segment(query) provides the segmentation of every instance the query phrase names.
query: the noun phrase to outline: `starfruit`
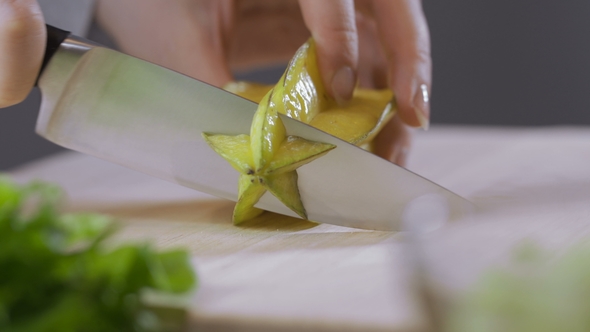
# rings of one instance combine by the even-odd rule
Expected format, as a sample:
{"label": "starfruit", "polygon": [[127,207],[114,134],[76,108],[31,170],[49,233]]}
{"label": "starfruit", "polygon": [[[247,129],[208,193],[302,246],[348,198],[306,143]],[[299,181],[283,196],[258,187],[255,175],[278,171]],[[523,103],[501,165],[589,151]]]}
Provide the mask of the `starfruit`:
{"label": "starfruit", "polygon": [[233,212],[233,222],[237,224],[257,216],[264,211],[253,207],[265,192],[269,191],[284,204],[303,218],[308,218],[301,200],[297,184],[297,168],[323,155],[335,147],[331,144],[314,142],[295,136],[287,136],[284,125],[276,109],[272,103],[273,89],[264,96],[255,114],[251,127],[250,136],[244,135],[235,136],[203,134],[204,139],[215,151],[229,162],[240,174],[238,189],[238,200]]}
{"label": "starfruit", "polygon": [[318,69],[314,41],[310,40],[299,49],[277,84],[273,86],[247,82],[230,82],[223,88],[233,93],[255,102],[259,103],[269,90],[275,89],[273,100],[278,106],[278,112],[311,125],[355,145],[366,147],[383,127],[395,114],[395,102],[392,91],[388,89],[376,90],[372,89],[358,88],[354,90],[352,99],[344,106],[339,105],[336,101],[328,96],[322,84]]}
{"label": "starfruit", "polygon": [[394,114],[393,94],[388,90],[379,90],[355,89],[352,100],[345,106],[340,106],[328,96],[322,84],[317,63],[314,41],[310,40],[299,49],[289,64],[286,71],[276,85],[271,86],[242,82],[233,82],[225,86],[225,89],[260,104],[251,125],[250,135],[229,136],[217,134],[203,133],[203,137],[210,146],[240,172],[238,198],[233,215],[233,222],[237,224],[257,216],[264,211],[253,207],[268,190],[288,207],[304,219],[307,215],[298,190],[296,169],[328,153],[335,145],[310,141],[300,137],[288,136],[279,113],[309,124],[351,143],[365,147]]}

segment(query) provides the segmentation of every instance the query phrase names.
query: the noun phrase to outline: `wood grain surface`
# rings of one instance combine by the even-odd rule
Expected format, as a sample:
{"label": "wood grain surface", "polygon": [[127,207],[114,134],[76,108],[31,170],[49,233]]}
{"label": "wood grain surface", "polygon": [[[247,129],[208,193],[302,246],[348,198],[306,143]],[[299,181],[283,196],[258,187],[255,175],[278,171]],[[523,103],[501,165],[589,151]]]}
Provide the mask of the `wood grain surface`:
{"label": "wood grain surface", "polygon": [[[263,215],[263,219],[239,228],[231,224],[232,203],[152,178],[94,158],[73,153],[67,153],[16,169],[10,174],[19,181],[41,179],[57,183],[64,187],[69,196],[68,210],[103,212],[117,217],[123,226],[118,240],[134,241],[153,240],[161,247],[183,246],[191,250],[201,286],[192,299],[191,328],[212,331],[417,331],[425,329],[424,317],[413,291],[402,233],[373,232],[313,223],[271,214]],[[525,239],[538,242],[541,246],[561,251],[570,244],[587,239],[590,232],[590,128],[550,128],[534,129],[512,128],[434,127],[428,132],[418,132],[408,168],[472,200],[480,209],[470,218],[455,222],[429,234],[421,240],[427,260],[429,276],[442,296],[457,297],[490,267],[507,262],[514,245]]]}

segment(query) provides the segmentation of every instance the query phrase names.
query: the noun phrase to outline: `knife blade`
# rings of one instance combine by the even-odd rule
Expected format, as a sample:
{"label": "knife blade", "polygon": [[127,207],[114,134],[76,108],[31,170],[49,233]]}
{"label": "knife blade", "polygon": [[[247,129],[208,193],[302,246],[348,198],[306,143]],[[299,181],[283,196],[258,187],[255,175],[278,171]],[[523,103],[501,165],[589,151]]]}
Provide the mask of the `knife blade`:
{"label": "knife blade", "polygon": [[[49,34],[47,57],[38,81],[42,99],[36,130],[39,135],[61,146],[88,154],[184,186],[222,198],[237,201],[237,186],[239,173],[209,147],[201,136],[202,132],[231,135],[248,134],[257,104],[200,81],[148,62],[101,46],[59,30]],[[470,209],[471,204],[460,196],[430,181],[346,142],[303,123],[284,116],[283,120],[288,134],[302,137],[310,140],[334,144],[336,148],[325,156],[298,169],[300,194],[310,220],[342,226],[385,231],[399,231],[404,206],[413,199],[434,192],[447,200],[452,214],[458,217]],[[266,193],[256,206],[265,210],[296,217],[298,216],[273,196]]]}

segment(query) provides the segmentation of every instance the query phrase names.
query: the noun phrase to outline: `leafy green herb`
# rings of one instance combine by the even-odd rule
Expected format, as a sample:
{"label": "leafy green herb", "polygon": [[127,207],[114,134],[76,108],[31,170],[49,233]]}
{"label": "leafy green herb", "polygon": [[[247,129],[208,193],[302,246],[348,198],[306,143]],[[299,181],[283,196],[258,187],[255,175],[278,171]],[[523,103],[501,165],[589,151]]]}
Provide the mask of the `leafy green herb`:
{"label": "leafy green herb", "polygon": [[493,270],[484,275],[453,313],[450,320],[448,331],[459,332],[552,332],[556,331],[583,332],[590,332],[590,243],[586,241],[573,247],[560,257],[553,257],[547,253],[535,248],[529,243],[515,249],[514,265],[510,268]]}
{"label": "leafy green herb", "polygon": [[158,252],[148,244],[134,245],[124,245],[114,249],[106,247],[103,242],[115,231],[112,220],[104,216],[88,214],[59,214],[58,209],[62,194],[58,187],[40,183],[18,186],[6,178],[0,178],[0,331],[157,331],[174,329],[181,326],[183,315],[164,308],[159,308],[145,298],[157,299],[159,295],[186,293],[195,288],[196,278],[189,261],[189,254],[181,249]]}

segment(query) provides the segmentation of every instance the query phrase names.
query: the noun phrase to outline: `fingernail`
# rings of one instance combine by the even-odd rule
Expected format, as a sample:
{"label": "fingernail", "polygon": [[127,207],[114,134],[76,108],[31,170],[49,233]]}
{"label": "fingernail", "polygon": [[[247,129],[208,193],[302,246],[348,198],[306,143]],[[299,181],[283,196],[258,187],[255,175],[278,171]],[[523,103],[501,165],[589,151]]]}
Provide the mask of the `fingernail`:
{"label": "fingernail", "polygon": [[341,104],[351,99],[355,85],[355,81],[356,81],[354,72],[351,67],[341,67],[333,76],[331,85],[333,96],[339,104]]}
{"label": "fingernail", "polygon": [[420,123],[420,127],[425,130],[429,130],[430,118],[430,110],[429,95],[428,88],[426,84],[421,84],[414,98],[413,104],[414,110],[418,119]]}

